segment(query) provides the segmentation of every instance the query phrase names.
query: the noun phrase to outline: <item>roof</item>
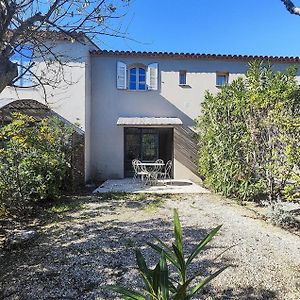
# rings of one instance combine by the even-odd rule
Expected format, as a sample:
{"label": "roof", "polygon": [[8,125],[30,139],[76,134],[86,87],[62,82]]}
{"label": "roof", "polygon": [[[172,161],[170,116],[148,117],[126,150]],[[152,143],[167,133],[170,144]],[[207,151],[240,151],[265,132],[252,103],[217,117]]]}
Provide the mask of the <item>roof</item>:
{"label": "roof", "polygon": [[36,31],[34,33],[37,38],[46,39],[44,40],[52,39],[58,41],[64,41],[64,40],[68,41],[72,41],[75,39],[80,40],[78,41],[84,42],[85,35],[81,32],[77,33],[78,32],[69,33],[65,33],[58,31]]}
{"label": "roof", "polygon": [[11,98],[3,98],[5,99],[0,99],[0,110],[11,103],[15,101],[15,99]]}
{"label": "roof", "polygon": [[263,60],[267,60],[271,62],[298,63],[300,63],[300,57],[284,56],[270,56],[248,55],[235,55],[213,54],[189,53],[167,52],[158,52],[124,51],[100,50],[93,50],[89,52],[93,56],[111,56],[134,57],[140,57],[163,58],[186,59],[216,60],[235,60],[240,61]]}
{"label": "roof", "polygon": [[0,111],[6,109],[24,110],[25,109],[41,109],[47,111],[51,110],[45,105],[35,100],[31,99],[23,99],[5,98],[1,98],[0,101]]}
{"label": "roof", "polygon": [[47,117],[51,115],[52,113],[48,106],[45,105],[35,100],[29,99],[18,99],[18,100],[11,98],[0,98],[0,123],[6,122],[10,122],[12,119],[12,112],[18,112],[33,116],[39,119]]}
{"label": "roof", "polygon": [[41,38],[43,40],[63,41],[74,42],[74,40],[75,40],[81,43],[87,43],[87,42],[94,46],[97,50],[98,49],[100,48],[95,44],[95,42],[90,39],[84,32],[72,32],[52,31],[36,31],[34,33],[37,38]]}
{"label": "roof", "polygon": [[179,125],[183,125],[182,121],[178,118],[168,117],[119,117],[117,121],[117,125],[120,126],[168,126],[173,125],[171,126]]}
{"label": "roof", "polygon": [[84,131],[80,128],[74,125],[70,122],[52,110],[46,105],[35,100],[31,99],[22,99],[4,98],[0,98],[0,122],[9,122],[13,119],[11,113],[18,112],[35,117],[35,118],[40,119],[45,118],[51,116],[56,116],[68,126],[72,126],[78,134],[84,135]]}
{"label": "roof", "polygon": [[[36,38],[39,38],[47,40],[49,39],[58,40],[66,40],[71,41],[74,39],[80,39],[83,41],[86,36],[85,35],[83,32],[70,32],[65,33],[60,31],[46,30],[34,30],[28,33],[34,34],[35,39]],[[9,37],[13,36],[14,30],[8,30],[6,33],[8,36]]]}
{"label": "roof", "polygon": [[[88,37],[86,33],[79,31],[81,32],[70,32],[66,31],[66,32],[50,30],[34,30],[30,33],[33,35],[34,39],[41,41],[39,42],[46,41],[62,41],[72,42],[77,41],[83,44],[89,43],[95,47],[95,49],[99,49],[99,48],[92,39]],[[10,38],[13,34],[13,30],[8,30],[6,33]],[[27,42],[31,43],[29,42],[33,39],[30,37],[29,37]]]}

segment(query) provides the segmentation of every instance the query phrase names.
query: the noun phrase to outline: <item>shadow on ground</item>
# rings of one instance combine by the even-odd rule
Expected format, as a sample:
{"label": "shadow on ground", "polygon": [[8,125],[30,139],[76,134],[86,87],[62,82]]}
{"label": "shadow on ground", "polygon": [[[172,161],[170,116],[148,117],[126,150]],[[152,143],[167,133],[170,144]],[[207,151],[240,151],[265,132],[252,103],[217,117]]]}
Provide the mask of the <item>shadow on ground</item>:
{"label": "shadow on ground", "polygon": [[[10,252],[2,252],[0,259],[0,299],[14,300],[29,299],[119,299],[114,295],[102,289],[101,284],[119,284],[127,287],[138,288],[141,284],[135,265],[134,251],[136,247],[140,248],[151,267],[157,262],[158,256],[145,244],[156,236],[168,243],[172,243],[172,219],[156,217],[155,211],[163,203],[163,199],[155,196],[145,199],[141,196],[136,199],[126,199],[127,195],[120,194],[76,199],[82,204],[55,216],[49,217],[49,223],[39,229],[39,237],[30,247]],[[215,290],[211,287],[203,290],[198,299],[257,299],[276,299],[276,295],[272,291],[255,289],[248,287],[243,287],[236,291],[229,287],[225,290]],[[217,238],[203,253],[200,260],[192,266],[191,272],[200,271],[203,276],[207,276],[217,269],[225,265],[232,265],[221,276],[226,276],[226,272],[234,272],[234,261],[230,260],[225,256],[217,260],[210,259],[226,249],[217,243]],[[189,242],[185,249],[189,252],[212,228],[185,227],[184,232],[185,240]],[[149,215],[144,212],[150,207]],[[140,210],[145,213],[139,217]]]}

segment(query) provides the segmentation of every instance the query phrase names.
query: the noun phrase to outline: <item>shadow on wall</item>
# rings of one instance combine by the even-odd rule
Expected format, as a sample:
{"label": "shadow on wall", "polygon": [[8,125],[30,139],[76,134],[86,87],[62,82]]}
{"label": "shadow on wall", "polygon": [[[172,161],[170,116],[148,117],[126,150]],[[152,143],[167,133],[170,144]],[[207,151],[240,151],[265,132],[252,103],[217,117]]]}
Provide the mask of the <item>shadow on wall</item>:
{"label": "shadow on wall", "polygon": [[[94,182],[103,181],[107,179],[114,179],[123,178],[124,154],[124,148],[123,127],[117,127],[117,121],[119,117],[173,117],[180,118],[185,127],[191,127],[194,127],[194,120],[181,109],[169,100],[160,95],[160,91],[154,91],[141,93],[136,91],[124,91],[114,90],[103,102],[99,102],[92,108],[91,145],[91,160],[90,164],[91,166],[90,175],[88,179]],[[185,138],[181,137],[179,142],[185,141],[181,147],[185,150],[179,151],[186,153],[176,158],[184,165],[190,167],[194,173],[196,169],[195,162],[196,145],[193,140],[192,147],[188,146],[192,143],[188,139],[193,135],[187,134]],[[187,133],[189,128],[187,128],[182,132]],[[189,163],[186,163],[188,157]]]}
{"label": "shadow on wall", "polygon": [[199,176],[197,164],[197,158],[198,150],[197,145],[196,134],[193,130],[186,126],[182,126],[174,128],[174,155],[175,159],[185,166],[187,168],[197,176]]}
{"label": "shadow on wall", "polygon": [[72,136],[72,150],[73,148],[71,155],[71,171],[72,191],[74,192],[76,191],[85,185],[85,160],[84,156],[85,150],[85,135],[83,134],[79,134],[78,132],[74,132]]}

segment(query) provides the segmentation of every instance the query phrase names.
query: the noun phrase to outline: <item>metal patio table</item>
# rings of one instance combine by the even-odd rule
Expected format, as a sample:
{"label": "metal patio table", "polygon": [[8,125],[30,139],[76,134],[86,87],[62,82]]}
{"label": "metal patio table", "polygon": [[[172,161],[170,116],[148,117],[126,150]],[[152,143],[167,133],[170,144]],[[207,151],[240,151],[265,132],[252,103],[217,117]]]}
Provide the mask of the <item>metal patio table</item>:
{"label": "metal patio table", "polygon": [[157,184],[158,180],[158,174],[161,170],[163,166],[164,168],[165,163],[147,162],[141,162],[139,164],[143,170],[147,172],[149,174],[147,179],[146,180],[145,184],[153,182],[155,184]]}

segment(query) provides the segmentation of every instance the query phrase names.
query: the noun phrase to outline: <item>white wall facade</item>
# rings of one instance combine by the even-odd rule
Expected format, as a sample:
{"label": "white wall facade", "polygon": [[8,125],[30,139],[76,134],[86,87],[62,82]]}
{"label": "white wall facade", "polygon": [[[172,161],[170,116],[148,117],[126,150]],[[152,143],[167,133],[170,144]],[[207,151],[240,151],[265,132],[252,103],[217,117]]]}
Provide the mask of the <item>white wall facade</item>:
{"label": "white wall facade", "polygon": [[[201,113],[201,103],[207,90],[216,93],[220,90],[216,85],[216,72],[229,72],[229,82],[240,76],[244,75],[247,69],[248,62],[239,60],[203,59],[177,59],[170,57],[156,57],[149,55],[134,55],[104,54],[92,55],[91,59],[92,71],[91,101],[90,162],[90,168],[86,178],[100,180],[110,178],[124,178],[124,129],[116,124],[119,117],[175,117],[180,118],[186,127],[193,128],[194,121]],[[137,64],[148,65],[152,63],[158,63],[158,90],[152,91],[121,90],[117,88],[117,64],[118,60],[128,65]],[[199,182],[199,177],[185,166],[176,154],[176,145],[174,145],[174,179],[189,179]],[[185,70],[187,74],[187,86],[179,86],[179,70]],[[276,68],[285,69],[288,64],[280,64]]]}
{"label": "white wall facade", "polygon": [[[35,62],[33,69],[34,73],[50,79],[52,84],[55,80],[54,86],[45,85],[45,91],[40,87],[8,87],[0,94],[0,98],[25,99],[33,99],[48,105],[54,111],[70,123],[78,125],[85,133],[85,166],[86,170],[85,174],[89,174],[89,163],[90,143],[89,130],[91,122],[90,110],[91,90],[91,78],[90,51],[97,49],[94,45],[87,43],[64,41],[59,41],[46,44],[54,54],[58,56],[62,64],[56,62],[47,68],[45,61],[52,59],[53,61],[53,56],[49,53],[45,60],[34,55],[33,61]],[[33,81],[37,80],[33,76]],[[45,92],[47,96],[45,99]]]}
{"label": "white wall facade", "polygon": [[[86,80],[90,73],[89,64],[90,56],[88,51],[92,49],[90,45],[86,45],[78,42],[63,41],[59,41],[55,43],[48,44],[51,51],[57,55],[63,64],[62,67],[58,63],[54,63],[47,68],[43,58],[34,58],[35,64],[33,68],[34,73],[38,74],[48,78],[57,82],[53,87],[45,85],[47,97],[46,100],[42,87],[7,87],[1,94],[1,98],[26,99],[33,99],[45,104],[45,100],[51,109],[52,109],[64,118],[72,123],[76,123],[84,130],[86,125],[85,122],[86,118],[85,113],[86,99],[89,97],[90,89],[86,89]],[[49,54],[45,59],[50,59],[52,55]],[[55,73],[60,67],[62,72]],[[33,81],[37,80],[33,76]]]}
{"label": "white wall facade", "polygon": [[[116,124],[119,117],[172,117],[181,118],[184,127],[193,130],[194,121],[201,113],[201,105],[207,90],[215,94],[220,90],[216,85],[216,74],[220,72],[229,73],[229,82],[240,76],[244,75],[247,70],[247,59],[239,58],[196,58],[177,55],[173,57],[172,55],[111,53],[102,52],[90,54],[90,50],[96,49],[93,45],[85,45],[77,42],[61,41],[52,46],[53,51],[61,55],[66,64],[63,68],[63,76],[55,88],[46,87],[47,101],[52,109],[71,123],[78,123],[85,132],[85,173],[86,181],[94,181],[124,177],[124,128]],[[141,64],[146,66],[154,63],[158,63],[158,89],[142,91],[117,88],[117,61],[130,65]],[[8,87],[1,93],[0,98],[31,99],[44,103],[45,99],[41,88],[18,88]],[[174,134],[174,178],[179,179],[190,179],[196,181],[200,180],[195,171],[190,169],[185,162],[176,144],[176,134]],[[179,86],[179,74],[182,70],[186,71],[186,77],[187,81],[185,86]],[[37,60],[36,68],[38,73],[45,69],[45,62]],[[284,70],[289,64],[276,62],[275,69]],[[46,71],[47,76],[52,75]],[[186,144],[180,147],[188,147]]]}

